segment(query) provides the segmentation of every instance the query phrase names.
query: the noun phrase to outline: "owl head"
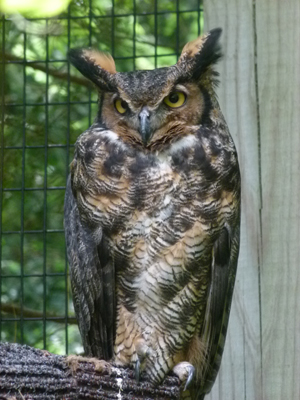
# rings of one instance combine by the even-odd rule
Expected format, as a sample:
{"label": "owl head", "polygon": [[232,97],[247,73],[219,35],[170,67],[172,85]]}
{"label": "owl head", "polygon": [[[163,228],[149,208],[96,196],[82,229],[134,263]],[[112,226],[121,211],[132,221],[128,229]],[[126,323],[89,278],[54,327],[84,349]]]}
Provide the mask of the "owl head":
{"label": "owl head", "polygon": [[99,92],[99,108],[98,121],[106,128],[115,132],[122,140],[150,151],[167,145],[197,130],[201,124],[211,124],[211,116],[214,109],[214,89],[217,73],[213,70],[213,66],[221,56],[219,41],[222,29],[215,29],[193,41],[186,44],[177,63],[173,66],[151,70],[143,70],[128,72],[117,72],[113,58],[108,54],[88,49],[70,49],[69,58],[71,62],[81,73],[95,84]]}

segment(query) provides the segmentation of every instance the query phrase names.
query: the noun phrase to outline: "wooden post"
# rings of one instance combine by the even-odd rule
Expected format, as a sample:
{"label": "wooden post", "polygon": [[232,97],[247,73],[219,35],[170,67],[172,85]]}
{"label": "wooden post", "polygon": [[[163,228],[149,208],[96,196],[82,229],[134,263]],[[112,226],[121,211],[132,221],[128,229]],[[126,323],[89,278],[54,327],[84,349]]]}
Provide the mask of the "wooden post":
{"label": "wooden post", "polygon": [[300,399],[300,361],[298,356],[300,345],[300,269],[298,265],[300,257],[300,223],[299,219],[300,167],[300,6],[299,0],[289,0],[285,2],[278,0],[204,0],[205,31],[219,26],[223,28],[223,42],[224,60],[220,63],[221,83],[218,93],[221,106],[238,149],[242,175],[242,225],[241,248],[235,295],[226,346],[219,377],[208,399],[219,400],[245,399],[264,400]]}
{"label": "wooden post", "polygon": [[300,253],[300,84],[300,0],[256,0],[257,57],[261,152],[262,222],[262,241],[263,245],[261,277],[261,290],[263,393],[263,400],[300,399],[299,377],[300,373],[300,269],[299,265]]}

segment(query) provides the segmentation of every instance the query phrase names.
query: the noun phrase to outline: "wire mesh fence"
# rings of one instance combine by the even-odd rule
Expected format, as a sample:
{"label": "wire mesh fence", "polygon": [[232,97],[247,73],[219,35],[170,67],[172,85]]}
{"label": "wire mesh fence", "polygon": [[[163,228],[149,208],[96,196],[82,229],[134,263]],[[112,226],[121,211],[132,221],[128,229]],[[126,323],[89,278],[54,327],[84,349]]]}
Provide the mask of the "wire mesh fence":
{"label": "wire mesh fence", "polygon": [[1,91],[0,186],[0,234],[1,238],[0,255],[1,268],[0,279],[0,340],[24,343],[60,354],[81,351],[80,339],[72,305],[71,294],[68,282],[68,267],[66,259],[63,223],[63,210],[64,194],[69,164],[72,159],[74,143],[79,135],[90,126],[97,110],[97,94],[89,84],[69,63],[66,57],[69,47],[92,47],[111,53],[115,59],[117,70],[148,69],[170,65],[175,63],[184,44],[199,35],[202,25],[203,14],[201,0],[74,0],[66,12],[55,18],[43,18],[25,19],[20,16],[1,16],[1,62],[0,87]]}

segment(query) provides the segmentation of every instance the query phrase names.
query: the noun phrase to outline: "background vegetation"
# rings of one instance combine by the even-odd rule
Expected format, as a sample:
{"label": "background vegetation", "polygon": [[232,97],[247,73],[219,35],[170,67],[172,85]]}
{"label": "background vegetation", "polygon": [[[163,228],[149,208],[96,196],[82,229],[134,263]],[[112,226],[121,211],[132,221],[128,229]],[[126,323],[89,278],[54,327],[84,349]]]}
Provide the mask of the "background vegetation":
{"label": "background vegetation", "polygon": [[1,65],[1,136],[0,217],[1,241],[0,258],[1,264],[0,287],[1,301],[0,340],[19,342],[46,349],[59,354],[81,351],[80,339],[75,321],[68,279],[63,228],[63,206],[65,185],[76,139],[91,123],[96,114],[97,104],[96,93],[65,58],[69,47],[94,47],[111,53],[115,58],[118,71],[128,71],[134,69],[149,69],[174,64],[184,44],[198,35],[202,25],[201,5],[199,0],[76,0],[71,2],[67,12],[54,18],[25,18],[19,15],[3,16],[1,20],[1,54],[4,61]]}

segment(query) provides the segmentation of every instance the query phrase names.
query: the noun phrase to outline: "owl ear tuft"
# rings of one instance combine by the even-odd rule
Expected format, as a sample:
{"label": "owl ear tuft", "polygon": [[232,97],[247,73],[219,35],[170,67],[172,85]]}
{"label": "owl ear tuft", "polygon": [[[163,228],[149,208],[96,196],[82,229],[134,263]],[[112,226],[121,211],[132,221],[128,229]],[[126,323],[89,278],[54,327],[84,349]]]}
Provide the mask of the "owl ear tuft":
{"label": "owl ear tuft", "polygon": [[89,49],[70,49],[68,56],[70,61],[84,76],[90,80],[102,91],[116,91],[116,86],[114,76],[116,72],[115,64],[114,60],[111,55],[101,52]]}
{"label": "owl ear tuft", "polygon": [[177,64],[182,68],[183,68],[188,75],[194,79],[199,79],[200,77],[209,67],[218,62],[218,61],[222,56],[221,51],[221,47],[219,43],[219,39],[222,32],[222,28],[217,28],[210,31],[205,35],[199,37],[193,41],[186,44],[183,49],[180,57]]}

